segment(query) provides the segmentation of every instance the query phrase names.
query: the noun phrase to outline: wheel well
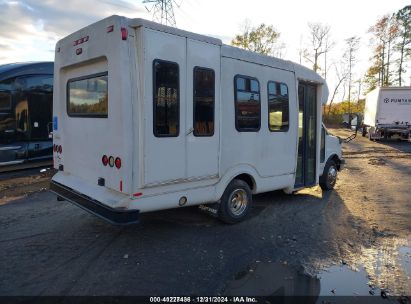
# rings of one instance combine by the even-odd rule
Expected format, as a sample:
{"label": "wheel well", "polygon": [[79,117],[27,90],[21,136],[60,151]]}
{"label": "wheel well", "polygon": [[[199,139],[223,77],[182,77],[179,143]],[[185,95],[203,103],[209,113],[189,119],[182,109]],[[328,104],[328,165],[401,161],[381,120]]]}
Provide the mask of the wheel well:
{"label": "wheel well", "polygon": [[245,174],[241,174],[235,177],[234,179],[238,179],[243,181],[247,183],[251,190],[254,191],[255,189],[255,182],[252,176],[244,173]]}

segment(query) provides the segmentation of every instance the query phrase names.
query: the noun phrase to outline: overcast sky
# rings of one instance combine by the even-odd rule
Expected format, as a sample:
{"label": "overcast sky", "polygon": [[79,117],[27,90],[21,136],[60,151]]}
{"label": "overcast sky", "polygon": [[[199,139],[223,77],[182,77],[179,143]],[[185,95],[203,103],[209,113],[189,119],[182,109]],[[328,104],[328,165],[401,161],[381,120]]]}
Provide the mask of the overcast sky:
{"label": "overcast sky", "polygon": [[[187,30],[220,38],[227,44],[240,30],[241,25],[248,18],[254,26],[261,23],[272,24],[281,34],[281,40],[286,45],[283,58],[299,62],[298,49],[305,46],[308,33],[307,22],[319,22],[330,25],[332,38],[337,43],[330,54],[330,62],[337,61],[341,57],[344,39],[356,35],[362,37],[358,63],[355,71],[358,78],[363,75],[369,65],[370,51],[368,30],[378,18],[388,13],[393,13],[409,4],[409,0],[370,1],[352,0],[339,1],[325,0],[300,1],[292,0],[278,1],[262,0],[176,0],[177,4],[181,4],[179,8],[175,6],[175,13],[178,27]],[[53,60],[55,43],[62,37],[98,20],[113,14],[151,19],[153,15],[149,14],[141,0],[4,0],[0,0],[0,64],[19,61],[30,61]]]}

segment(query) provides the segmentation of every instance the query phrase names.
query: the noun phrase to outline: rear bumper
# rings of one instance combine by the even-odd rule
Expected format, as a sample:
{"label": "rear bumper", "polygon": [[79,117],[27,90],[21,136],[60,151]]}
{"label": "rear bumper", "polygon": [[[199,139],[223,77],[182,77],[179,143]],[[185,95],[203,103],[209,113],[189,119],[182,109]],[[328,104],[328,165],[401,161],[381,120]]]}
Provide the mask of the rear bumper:
{"label": "rear bumper", "polygon": [[54,181],[50,181],[50,191],[70,202],[87,211],[115,225],[126,225],[131,224],[138,223],[139,219],[139,210],[132,210],[118,209],[112,208],[104,204],[85,195],[79,193],[70,188],[63,185]]}

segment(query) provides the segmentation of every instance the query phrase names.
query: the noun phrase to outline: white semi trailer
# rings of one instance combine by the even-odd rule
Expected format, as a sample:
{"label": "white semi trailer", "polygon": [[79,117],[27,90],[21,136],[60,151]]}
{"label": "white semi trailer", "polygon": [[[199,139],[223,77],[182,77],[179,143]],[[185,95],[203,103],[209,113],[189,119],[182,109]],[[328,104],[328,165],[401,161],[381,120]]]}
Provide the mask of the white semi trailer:
{"label": "white semi trailer", "polygon": [[401,139],[411,141],[411,87],[382,87],[374,90],[367,94],[366,99],[364,113],[364,123],[362,133],[363,137],[367,135],[371,139],[392,138],[390,137],[396,136]]}
{"label": "white semi trailer", "polygon": [[320,183],[324,189],[333,189],[338,171],[342,167],[341,140],[329,134],[322,125],[321,106],[327,101],[328,91],[325,81],[316,73],[295,63],[261,55],[224,45],[220,40],[165,26],[145,20],[111,16],[76,32],[61,40],[56,44],[54,83],[54,164],[58,172],[52,179],[51,190],[61,199],[65,199],[115,224],[125,224],[137,222],[139,213],[193,205],[212,204],[220,219],[228,223],[239,222],[247,216],[252,200],[252,194],[282,189],[288,193]]}

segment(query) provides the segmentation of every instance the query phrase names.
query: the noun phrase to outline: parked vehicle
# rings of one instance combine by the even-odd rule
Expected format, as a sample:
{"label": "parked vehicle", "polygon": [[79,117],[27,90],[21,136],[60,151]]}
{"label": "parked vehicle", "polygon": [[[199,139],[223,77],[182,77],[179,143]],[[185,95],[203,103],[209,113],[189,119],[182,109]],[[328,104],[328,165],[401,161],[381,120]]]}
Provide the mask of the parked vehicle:
{"label": "parked vehicle", "polygon": [[52,140],[50,132],[52,131],[52,105],[53,83],[53,62],[31,62],[29,63],[17,63],[0,65],[0,171],[5,171],[20,167],[18,168],[42,165],[52,165]]}
{"label": "parked vehicle", "polygon": [[328,91],[326,83],[317,73],[297,64],[224,45],[217,39],[188,32],[144,20],[112,16],[89,26],[59,41],[56,46],[54,84],[54,165],[59,171],[52,179],[50,188],[61,199],[65,199],[113,223],[122,224],[137,222],[139,213],[178,207],[207,204],[227,223],[235,223],[245,219],[252,201],[252,194],[282,189],[288,193],[320,183],[324,189],[332,189],[343,163],[340,139],[329,134],[322,125],[321,105],[327,101]]}
{"label": "parked vehicle", "polygon": [[386,139],[395,136],[400,139],[411,141],[411,87],[382,87],[374,90],[367,94],[364,113],[364,123],[362,133],[363,137],[368,134],[369,139],[379,139],[384,138]]}

